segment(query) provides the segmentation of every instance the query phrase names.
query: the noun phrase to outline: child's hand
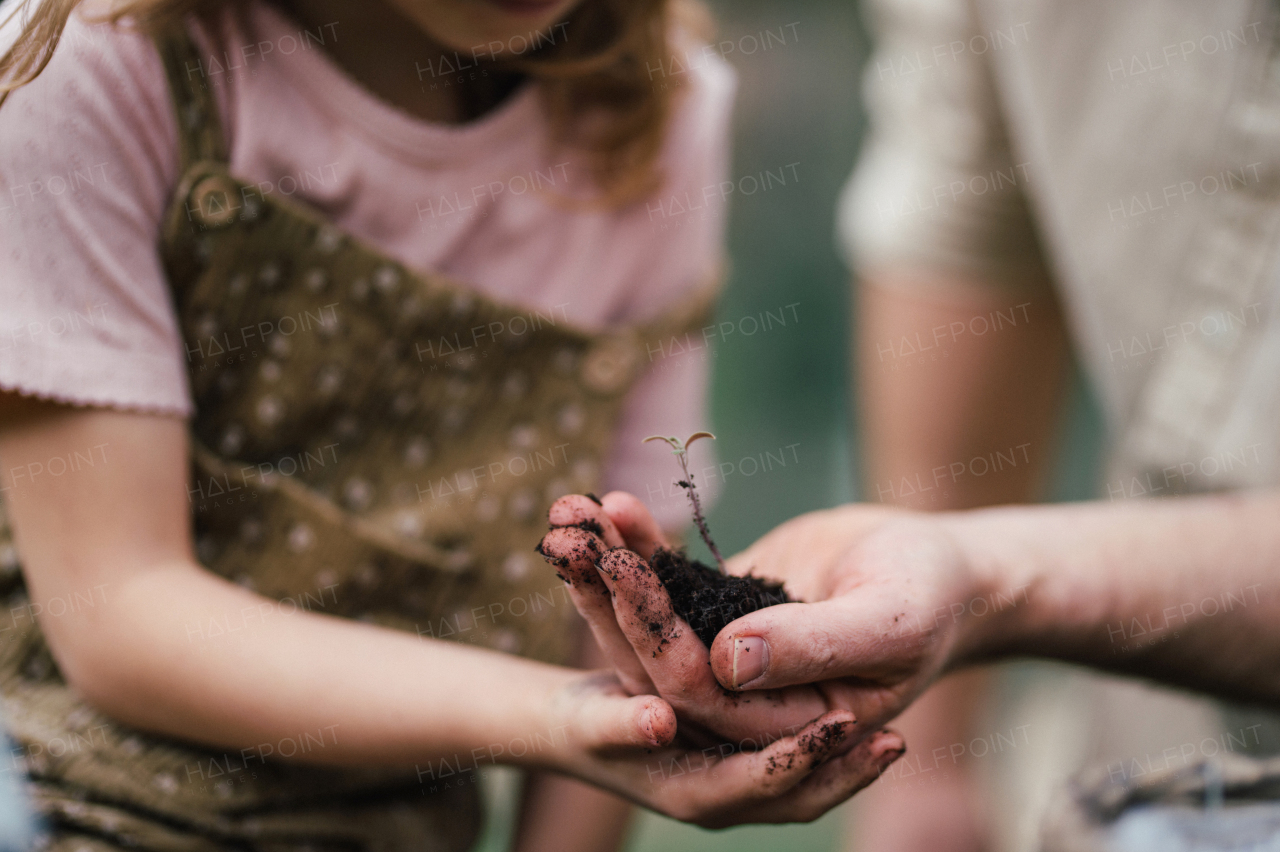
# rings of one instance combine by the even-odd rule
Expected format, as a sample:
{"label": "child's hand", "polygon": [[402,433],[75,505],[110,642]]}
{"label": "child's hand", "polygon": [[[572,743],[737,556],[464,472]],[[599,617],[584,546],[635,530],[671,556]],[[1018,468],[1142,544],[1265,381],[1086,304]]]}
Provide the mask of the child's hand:
{"label": "child's hand", "polygon": [[[741,748],[759,748],[780,737],[791,734],[836,705],[820,686],[802,685],[777,690],[737,693],[728,691],[716,680],[708,650],[687,623],[673,611],[667,592],[640,554],[649,554],[666,543],[659,528],[636,498],[619,491],[606,495],[603,506],[577,494],[558,499],[549,513],[553,529],[543,540],[542,551],[569,584],[570,594],[614,667],[624,688],[633,695],[656,694],[668,700],[681,721],[681,732],[703,743],[725,739]],[[869,726],[857,725],[853,740],[861,739],[871,731]]]}
{"label": "child's hand", "polygon": [[729,744],[691,750],[672,744],[676,736],[676,720],[670,705],[658,697],[631,697],[612,673],[602,671],[579,675],[552,693],[550,714],[567,732],[568,745],[551,760],[553,768],[602,787],[673,818],[714,829],[738,824],[812,821],[874,780],[904,749],[900,738],[887,730],[850,748],[854,728],[853,713],[837,710],[825,714],[762,750],[744,752]]}

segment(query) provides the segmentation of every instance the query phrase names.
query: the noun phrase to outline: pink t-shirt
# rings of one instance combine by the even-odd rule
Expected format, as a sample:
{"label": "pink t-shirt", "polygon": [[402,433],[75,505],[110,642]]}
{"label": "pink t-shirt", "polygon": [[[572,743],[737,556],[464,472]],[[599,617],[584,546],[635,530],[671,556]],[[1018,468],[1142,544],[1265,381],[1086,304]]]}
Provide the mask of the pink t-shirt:
{"label": "pink t-shirt", "polygon": [[[689,74],[661,159],[666,183],[657,199],[618,210],[575,210],[556,204],[530,185],[582,191],[588,178],[572,156],[550,154],[536,90],[527,85],[482,119],[457,127],[421,121],[375,98],[331,61],[316,41],[342,37],[338,24],[306,33],[267,3],[255,3],[243,33],[227,18],[226,46],[215,55],[199,32],[203,58],[196,69],[214,88],[228,139],[232,174],[272,193],[303,201],[341,227],[413,269],[441,271],[495,299],[560,316],[591,330],[651,318],[707,280],[721,260],[724,213],[713,191],[725,175],[734,75],[723,62],[708,62]],[[183,345],[157,249],[161,219],[179,178],[176,127],[161,61],[151,39],[121,26],[89,23],[74,15],[51,62],[37,80],[12,94],[0,117],[0,387],[70,403],[192,415]],[[684,435],[703,427],[708,364],[696,358],[660,359],[626,400],[619,437],[606,471],[605,486],[651,495],[671,478],[671,460],[639,440],[654,433]],[[652,506],[667,526],[688,520],[681,502],[659,499]],[[673,197],[707,200],[696,209],[662,202]],[[423,86],[447,82],[423,66]]]}

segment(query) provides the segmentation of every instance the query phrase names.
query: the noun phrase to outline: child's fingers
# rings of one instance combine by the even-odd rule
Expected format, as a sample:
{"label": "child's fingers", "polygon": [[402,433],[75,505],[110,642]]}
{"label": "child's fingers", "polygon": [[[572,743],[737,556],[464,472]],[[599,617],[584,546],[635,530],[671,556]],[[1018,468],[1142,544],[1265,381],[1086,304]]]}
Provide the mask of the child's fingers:
{"label": "child's fingers", "polygon": [[560,498],[552,505],[548,516],[551,527],[576,527],[597,534],[609,548],[624,546],[624,538],[606,512],[603,506],[585,495],[571,494]]}
{"label": "child's fingers", "polygon": [[570,597],[590,628],[597,643],[616,672],[624,688],[633,695],[655,693],[656,689],[616,619],[611,594],[594,565],[605,550],[599,536],[580,528],[567,526],[551,530],[542,540],[539,550],[567,584]]}
{"label": "child's fingers", "polygon": [[586,746],[601,755],[619,749],[650,749],[667,747],[676,736],[677,724],[675,713],[667,702],[653,694],[630,697],[600,696],[593,699],[593,706],[583,707],[579,717],[583,724],[582,737]]}
{"label": "child's fingers", "polygon": [[628,547],[647,559],[651,558],[654,551],[660,547],[669,547],[666,537],[644,503],[630,493],[622,491],[616,491],[606,494],[602,499],[603,509],[621,535]]}

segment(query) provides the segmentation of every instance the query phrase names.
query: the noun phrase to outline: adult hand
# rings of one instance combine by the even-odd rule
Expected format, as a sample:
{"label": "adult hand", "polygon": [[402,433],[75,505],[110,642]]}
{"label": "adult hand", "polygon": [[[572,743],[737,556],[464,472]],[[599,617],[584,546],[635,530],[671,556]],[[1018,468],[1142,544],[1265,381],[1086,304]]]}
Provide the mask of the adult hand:
{"label": "adult hand", "polygon": [[[852,710],[859,734],[877,730],[958,659],[958,643],[972,618],[969,603],[985,596],[944,524],[927,517],[883,507],[853,506],[807,514],[787,522],[726,563],[730,574],[756,574],[783,582],[790,596],[809,603],[782,604],[756,611],[725,626],[708,652],[688,627],[672,613],[669,598],[648,565],[634,553],[608,549],[623,544],[642,554],[663,543],[660,531],[639,499],[614,491],[598,506],[581,497],[562,498],[552,510],[553,529],[542,546],[571,584],[571,593],[630,692],[654,692],[668,699],[678,715],[728,739],[781,730],[830,707]],[[672,625],[655,633],[651,625]],[[1001,598],[1011,605],[1013,592]]]}
{"label": "adult hand", "polygon": [[[730,622],[715,638],[707,662],[717,684],[766,701],[756,705],[714,701],[689,649],[666,659],[667,649],[645,635],[647,608],[660,617],[670,612],[670,603],[642,559],[614,549],[600,558],[604,581],[612,584],[618,605],[576,587],[598,638],[620,670],[630,666],[629,691],[647,679],[673,706],[718,732],[748,721],[768,722],[769,696],[786,697],[798,710],[817,692],[829,707],[852,710],[862,732],[879,729],[943,672],[1004,656],[1032,654],[1146,677],[1239,700],[1275,703],[1280,695],[1280,598],[1273,572],[1280,549],[1280,491],[1263,489],[1250,492],[1114,504],[1099,502],[1043,507],[1009,507],[925,515],[881,507],[849,506],[803,515],[776,528],[727,564],[733,574],[757,573],[783,582],[791,596],[808,602],[767,607]],[[600,507],[613,526],[599,529],[646,553],[657,540],[656,528],[637,499],[613,494]],[[544,538],[544,549],[563,566],[577,572],[605,542],[562,528]],[[1116,648],[1116,626],[1154,617],[1178,627],[1177,642],[1150,643],[1134,650]],[[691,647],[686,624],[673,620],[683,650]],[[626,659],[625,642],[637,659]],[[614,611],[615,628],[604,617]]]}
{"label": "adult hand", "polygon": [[731,573],[758,573],[783,582],[790,595],[807,603],[786,604],[755,611],[729,624],[719,633],[711,649],[712,669],[720,683],[734,690],[769,690],[809,683],[818,684],[834,707],[850,708],[869,729],[890,721],[938,677],[966,661],[982,616],[1025,602],[1025,589],[985,589],[943,517],[854,505],[806,514],[785,522],[728,562]]}
{"label": "adult hand", "polygon": [[[568,584],[570,594],[629,694],[658,694],[671,703],[681,721],[681,733],[690,741],[704,745],[726,739],[743,749],[755,749],[792,733],[832,708],[819,690],[808,686],[756,695],[742,695],[725,690],[716,681],[709,663],[708,650],[690,627],[674,611],[665,590],[641,553],[651,554],[666,541],[648,513],[626,512],[627,494],[608,494],[604,506],[577,494],[559,499],[549,511],[553,528],[542,541],[541,551]],[[616,526],[610,515],[637,522],[623,531]],[[623,547],[629,540],[634,550]]]}
{"label": "adult hand", "polygon": [[641,805],[677,819],[712,829],[745,823],[803,822],[813,820],[866,786],[903,752],[901,739],[887,731],[850,746],[854,725],[852,713],[838,710],[826,713],[792,735],[776,740],[761,750],[744,752],[728,744],[697,749],[674,745],[677,724],[670,706],[657,696],[631,697],[612,673],[601,671],[577,676],[552,692],[546,711],[554,729],[566,731],[564,746],[538,758],[545,765],[610,790]]}

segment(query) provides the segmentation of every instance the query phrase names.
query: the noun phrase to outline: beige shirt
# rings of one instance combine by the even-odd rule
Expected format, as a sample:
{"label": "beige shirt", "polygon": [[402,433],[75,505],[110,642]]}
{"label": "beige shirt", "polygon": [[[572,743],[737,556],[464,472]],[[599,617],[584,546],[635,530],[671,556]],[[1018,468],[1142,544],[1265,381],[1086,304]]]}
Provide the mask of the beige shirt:
{"label": "beige shirt", "polygon": [[959,274],[1026,294],[1033,323],[1038,281],[1047,267],[1066,311],[1081,360],[1101,398],[1114,448],[1103,496],[1118,498],[1280,483],[1280,57],[1276,52],[1276,4],[1262,0],[872,0],[868,8],[878,42],[863,81],[873,129],[841,202],[840,231],[850,258],[859,269],[912,268]]}

